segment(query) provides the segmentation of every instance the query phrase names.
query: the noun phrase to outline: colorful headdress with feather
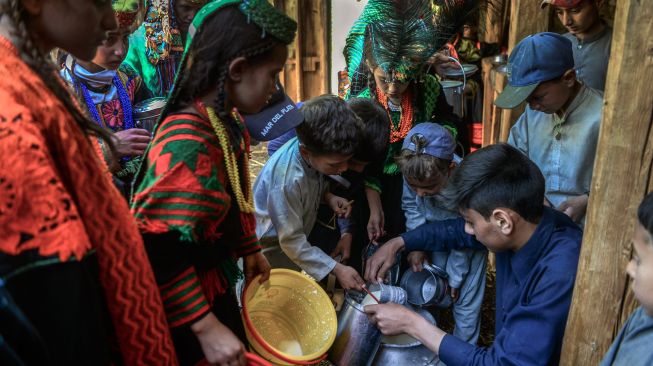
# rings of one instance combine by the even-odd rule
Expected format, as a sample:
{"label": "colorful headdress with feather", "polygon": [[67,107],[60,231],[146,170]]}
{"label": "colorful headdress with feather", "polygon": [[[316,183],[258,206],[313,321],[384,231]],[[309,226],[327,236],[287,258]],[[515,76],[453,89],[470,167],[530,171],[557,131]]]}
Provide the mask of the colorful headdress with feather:
{"label": "colorful headdress with feather", "polygon": [[349,73],[353,84],[356,77],[365,74],[361,69],[366,67],[364,63],[365,43],[370,41],[372,63],[381,67],[388,76],[399,81],[406,81],[419,77],[427,60],[450,39],[461,26],[465,18],[475,7],[477,0],[370,0],[348,35],[344,52]]}
{"label": "colorful headdress with feather", "polygon": [[143,7],[140,6],[140,0],[112,0],[112,7],[118,23],[119,28],[129,27],[133,31],[143,22]]}

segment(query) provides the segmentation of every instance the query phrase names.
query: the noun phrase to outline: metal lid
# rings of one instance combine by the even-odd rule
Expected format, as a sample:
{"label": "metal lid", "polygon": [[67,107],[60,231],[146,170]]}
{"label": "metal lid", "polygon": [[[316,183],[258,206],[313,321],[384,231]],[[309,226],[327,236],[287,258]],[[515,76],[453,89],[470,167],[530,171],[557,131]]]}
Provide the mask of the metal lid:
{"label": "metal lid", "polygon": [[443,70],[443,72],[445,76],[454,77],[462,77],[464,72],[464,75],[468,77],[475,73],[478,69],[477,65],[471,64],[463,64],[462,63],[461,68],[451,68]]}

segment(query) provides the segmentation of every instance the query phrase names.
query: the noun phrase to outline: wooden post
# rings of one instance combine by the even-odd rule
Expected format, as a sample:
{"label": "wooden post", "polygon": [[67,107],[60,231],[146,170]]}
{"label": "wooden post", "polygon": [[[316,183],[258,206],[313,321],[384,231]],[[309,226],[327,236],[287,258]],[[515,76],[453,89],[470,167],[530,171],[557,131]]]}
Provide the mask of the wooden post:
{"label": "wooden post", "polygon": [[575,287],[563,345],[561,365],[597,365],[609,347],[615,335],[634,307],[633,295],[627,295],[630,291],[624,269],[631,255],[631,238],[636,219],[636,208],[645,194],[653,189],[653,45],[653,2],[649,0],[619,0],[614,25],[611,56],[608,70],[602,122],[591,188],[589,207]]}

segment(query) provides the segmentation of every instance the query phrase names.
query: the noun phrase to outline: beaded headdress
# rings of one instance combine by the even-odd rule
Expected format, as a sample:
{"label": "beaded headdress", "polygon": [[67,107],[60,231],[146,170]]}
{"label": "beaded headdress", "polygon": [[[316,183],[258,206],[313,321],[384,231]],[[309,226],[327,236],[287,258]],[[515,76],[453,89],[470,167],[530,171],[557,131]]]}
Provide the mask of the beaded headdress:
{"label": "beaded headdress", "polygon": [[138,27],[143,20],[143,9],[140,5],[140,0],[112,0],[112,7],[118,23],[119,28],[124,28],[129,27],[133,31]]}
{"label": "beaded headdress", "polygon": [[355,77],[360,68],[365,68],[363,57],[366,37],[371,43],[373,62],[383,70],[389,78],[399,81],[408,81],[419,77],[427,60],[451,38],[462,24],[466,16],[476,6],[477,0],[370,0],[350,31],[346,41],[344,52],[350,76]]}

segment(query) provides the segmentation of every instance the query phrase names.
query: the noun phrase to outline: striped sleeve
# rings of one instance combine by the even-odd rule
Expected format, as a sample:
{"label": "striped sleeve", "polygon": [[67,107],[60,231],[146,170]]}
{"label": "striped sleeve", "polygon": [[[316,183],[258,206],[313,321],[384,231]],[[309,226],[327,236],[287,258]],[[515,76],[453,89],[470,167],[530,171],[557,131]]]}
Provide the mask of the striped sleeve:
{"label": "striped sleeve", "polygon": [[200,283],[194,268],[190,267],[168,282],[160,286],[160,290],[168,323],[171,328],[177,327],[193,323],[208,313],[210,308],[203,294]]}

